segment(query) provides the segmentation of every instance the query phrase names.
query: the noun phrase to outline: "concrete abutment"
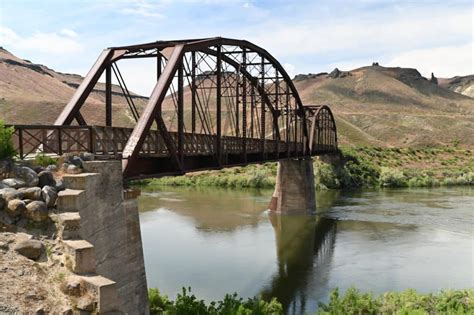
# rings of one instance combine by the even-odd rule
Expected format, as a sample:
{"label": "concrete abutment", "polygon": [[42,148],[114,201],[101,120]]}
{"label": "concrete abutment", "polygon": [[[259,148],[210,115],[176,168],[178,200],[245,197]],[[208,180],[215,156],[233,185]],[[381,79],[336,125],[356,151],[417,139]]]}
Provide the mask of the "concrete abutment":
{"label": "concrete abutment", "polygon": [[315,184],[314,180],[313,163],[311,158],[306,158],[302,159],[290,159],[279,161],[278,166],[275,188],[269,207],[270,210],[283,214],[316,214]]}

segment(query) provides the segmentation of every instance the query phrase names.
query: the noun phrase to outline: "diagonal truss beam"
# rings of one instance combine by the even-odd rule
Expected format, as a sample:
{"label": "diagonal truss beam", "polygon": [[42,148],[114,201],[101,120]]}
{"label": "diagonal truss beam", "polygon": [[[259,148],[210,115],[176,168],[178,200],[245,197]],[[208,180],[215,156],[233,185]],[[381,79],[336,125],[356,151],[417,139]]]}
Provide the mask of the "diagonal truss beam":
{"label": "diagonal truss beam", "polygon": [[148,102],[144,110],[124,148],[122,156],[122,162],[124,174],[127,174],[130,170],[134,162],[137,158],[141,147],[150,128],[157,114],[160,110],[167,91],[173,79],[175,73],[181,60],[183,53],[184,45],[180,44],[175,46],[165,67],[153,90]]}
{"label": "diagonal truss beam", "polygon": [[[69,102],[65,107],[53,125],[67,125],[71,124],[73,120],[77,117],[81,117],[79,111],[105,69],[108,63],[113,56],[113,49],[105,49],[100,55],[94,65],[88,73],[82,82]],[[79,121],[82,118],[78,118]]]}

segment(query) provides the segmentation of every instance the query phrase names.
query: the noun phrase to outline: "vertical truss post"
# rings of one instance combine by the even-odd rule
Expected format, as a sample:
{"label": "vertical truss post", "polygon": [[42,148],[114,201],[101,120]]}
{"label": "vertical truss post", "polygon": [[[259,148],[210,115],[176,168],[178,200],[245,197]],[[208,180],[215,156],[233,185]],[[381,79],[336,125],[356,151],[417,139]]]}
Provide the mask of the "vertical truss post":
{"label": "vertical truss post", "polygon": [[237,78],[236,79],[236,97],[235,120],[235,129],[236,127],[235,133],[236,137],[240,137],[240,133],[239,129],[240,129],[239,113],[239,109],[240,87],[240,73],[238,70],[236,73]]}
{"label": "vertical truss post", "polygon": [[[263,98],[263,93],[261,96],[261,131],[261,145],[262,159],[265,159],[266,154],[265,149],[265,123],[266,125],[265,116],[265,104]],[[261,85],[262,91],[265,91],[265,67],[264,58],[262,54],[261,59]]]}
{"label": "vertical truss post", "polygon": [[216,84],[216,136],[217,134],[216,143],[216,148],[217,158],[220,166],[222,155],[222,149],[221,116],[221,82],[222,78],[221,67],[221,45],[217,45],[216,75],[217,73]]}
{"label": "vertical truss post", "polygon": [[191,129],[193,134],[195,133],[196,129],[196,94],[197,90],[196,79],[196,55],[195,51],[192,51],[191,56]]}
{"label": "vertical truss post", "polygon": [[[279,74],[277,69],[275,69],[275,75],[276,79],[275,84],[275,105],[276,115],[278,115],[273,118],[277,121],[276,128],[279,128],[279,119],[280,115],[279,98]],[[276,158],[279,158],[280,148],[280,134],[279,130],[275,130],[273,135],[276,135]]]}
{"label": "vertical truss post", "polygon": [[289,96],[289,87],[287,83],[286,88],[286,99],[285,103],[286,121],[286,141],[287,157],[291,156],[290,155],[290,110],[289,101],[290,103]]}
{"label": "vertical truss post", "polygon": [[157,52],[157,70],[156,68],[157,72],[157,81],[160,77],[162,72],[162,56],[160,52],[158,50]]}
{"label": "vertical truss post", "polygon": [[178,70],[178,76],[177,105],[178,129],[178,157],[181,165],[183,165],[184,157],[184,108],[183,85],[183,62],[185,57],[183,56],[177,70]]}
{"label": "vertical truss post", "polygon": [[[243,149],[243,153],[244,163],[247,162],[247,81],[246,76],[243,76],[242,81],[242,125]],[[241,67],[245,70],[246,70],[246,48],[242,48],[242,63]]]}
{"label": "vertical truss post", "polygon": [[106,66],[105,72],[106,76],[105,99],[106,122],[106,126],[112,126],[112,76],[111,65],[110,63]]}

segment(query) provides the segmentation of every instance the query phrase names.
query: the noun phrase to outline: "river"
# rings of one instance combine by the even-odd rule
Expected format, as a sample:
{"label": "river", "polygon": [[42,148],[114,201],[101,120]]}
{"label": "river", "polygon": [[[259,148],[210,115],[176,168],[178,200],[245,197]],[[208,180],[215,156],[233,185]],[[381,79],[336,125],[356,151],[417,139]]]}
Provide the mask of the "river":
{"label": "river", "polygon": [[276,296],[283,304],[288,313],[316,312],[319,301],[327,302],[331,289],[339,287],[342,291],[352,286],[375,293],[413,288],[423,292],[434,292],[444,288],[474,288],[474,189],[467,187],[424,189],[410,189],[359,191],[325,191],[316,193],[319,216],[275,216],[265,210],[272,192],[267,190],[238,190],[211,188],[167,188],[152,190],[143,189],[139,202],[141,227],[148,286],[159,288],[160,292],[174,299],[183,286],[190,286],[194,294],[206,300],[222,299],[224,294],[236,292],[241,296],[248,297],[261,294],[265,297]]}

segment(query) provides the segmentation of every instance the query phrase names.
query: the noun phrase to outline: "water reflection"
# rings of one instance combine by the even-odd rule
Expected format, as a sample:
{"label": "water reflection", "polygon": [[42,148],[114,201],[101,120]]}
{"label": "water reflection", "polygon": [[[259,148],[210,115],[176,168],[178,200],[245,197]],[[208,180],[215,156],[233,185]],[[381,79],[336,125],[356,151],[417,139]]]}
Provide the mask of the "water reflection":
{"label": "water reflection", "polygon": [[262,295],[267,298],[276,297],[281,301],[288,313],[301,314],[306,311],[308,278],[311,278],[315,274],[320,275],[319,282],[325,282],[329,273],[325,270],[320,270],[329,266],[334,247],[336,236],[336,220],[326,218],[319,216],[303,216],[281,215],[270,213],[269,217],[275,232],[277,256],[278,262],[278,272],[274,275],[269,287],[263,290]]}
{"label": "water reflection", "polygon": [[196,295],[207,300],[222,299],[225,293],[237,292],[241,297],[251,297],[262,293],[265,297],[277,296],[289,314],[312,313],[317,309],[318,302],[326,302],[332,288],[339,287],[342,291],[353,285],[376,294],[390,290],[403,290],[410,286],[422,292],[438,291],[443,288],[462,288],[474,286],[474,190],[463,188],[417,189],[366,191],[336,191],[318,192],[317,199],[320,216],[276,216],[265,211],[272,191],[177,188],[168,188],[164,190],[144,191],[139,200],[141,226],[148,285],[174,298],[183,286],[191,286]]}

